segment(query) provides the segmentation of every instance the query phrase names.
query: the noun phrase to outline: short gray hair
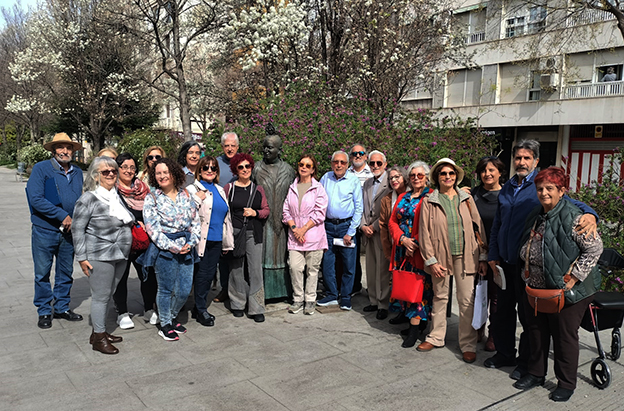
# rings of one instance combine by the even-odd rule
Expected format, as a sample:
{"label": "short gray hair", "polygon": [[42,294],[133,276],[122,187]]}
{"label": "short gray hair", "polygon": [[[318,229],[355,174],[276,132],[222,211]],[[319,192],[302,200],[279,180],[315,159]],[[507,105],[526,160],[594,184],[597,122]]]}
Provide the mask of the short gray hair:
{"label": "short gray hair", "polygon": [[517,150],[524,149],[532,151],[534,156],[534,159],[538,159],[540,155],[540,143],[535,140],[521,140],[513,147],[512,154],[512,158],[515,157]]}
{"label": "short gray hair", "polygon": [[331,161],[334,161],[336,155],[344,155],[346,158],[348,163],[348,159],[349,157],[347,153],[341,150],[338,150],[334,152],[331,157]]}
{"label": "short gray hair", "polygon": [[369,158],[373,156],[375,154],[377,154],[382,156],[384,162],[388,162],[387,161],[385,154],[377,150],[374,150],[370,152],[368,156]]}
{"label": "short gray hair", "polygon": [[425,172],[426,179],[428,179],[429,178],[430,168],[428,164],[422,161],[415,161],[409,165],[407,169],[408,181],[407,185],[411,188],[411,179],[409,179],[409,175],[413,169],[419,168],[423,168]]}
{"label": "short gray hair", "polygon": [[359,146],[361,146],[362,147],[364,152],[365,152],[365,155],[368,155],[368,152],[366,148],[363,144],[357,143],[350,148],[349,153],[353,152],[354,147]]}
{"label": "short gray hair", "polygon": [[99,181],[100,174],[99,169],[101,165],[105,165],[113,168],[118,171],[119,167],[116,161],[109,157],[104,156],[102,157],[97,157],[93,160],[88,169],[83,186],[83,192],[92,191],[98,188],[100,184]]}
{"label": "short gray hair", "polygon": [[230,137],[234,137],[236,141],[236,144],[239,145],[239,139],[236,133],[234,132],[225,132],[221,137],[221,144],[224,145],[227,138]]}

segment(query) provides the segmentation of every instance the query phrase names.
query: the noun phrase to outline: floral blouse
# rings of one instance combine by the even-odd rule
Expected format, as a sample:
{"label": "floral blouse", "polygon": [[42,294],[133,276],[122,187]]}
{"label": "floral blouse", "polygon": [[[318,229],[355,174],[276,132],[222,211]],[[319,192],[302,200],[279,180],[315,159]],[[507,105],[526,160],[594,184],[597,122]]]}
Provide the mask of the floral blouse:
{"label": "floral blouse", "polygon": [[[578,259],[574,264],[570,274],[582,282],[588,276],[592,269],[597,263],[602,253],[603,247],[601,238],[597,235],[589,237],[586,235],[580,235],[576,231],[581,215],[574,220],[572,232],[572,239],[580,247],[580,255]],[[531,287],[545,289],[546,285],[543,270],[543,236],[545,228],[544,218],[535,227],[533,239],[530,244],[529,259],[529,278],[524,281]],[[521,247],[520,256],[522,260],[526,259],[527,248],[529,240]]]}
{"label": "floral blouse", "polygon": [[179,189],[175,203],[159,189],[154,189],[151,193],[146,196],[144,203],[143,214],[146,232],[159,249],[169,251],[175,254],[179,253],[181,249],[186,243],[186,239],[182,237],[175,240],[169,239],[164,233],[172,234],[187,231],[191,233],[190,239],[188,242],[191,247],[196,246],[199,242],[201,231],[200,219],[194,202],[192,198],[185,189]]}

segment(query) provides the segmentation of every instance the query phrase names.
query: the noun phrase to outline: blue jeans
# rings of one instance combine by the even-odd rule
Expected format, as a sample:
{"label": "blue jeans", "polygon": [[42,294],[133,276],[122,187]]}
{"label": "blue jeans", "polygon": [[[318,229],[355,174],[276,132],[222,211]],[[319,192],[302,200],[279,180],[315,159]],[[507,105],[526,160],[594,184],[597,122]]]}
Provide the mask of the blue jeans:
{"label": "blue jeans", "polygon": [[199,264],[199,268],[196,274],[194,282],[194,292],[195,306],[199,314],[207,311],[207,297],[213,280],[215,276],[220,257],[222,253],[222,241],[206,241],[204,253]]}
{"label": "blue jeans", "polygon": [[[60,313],[69,310],[70,294],[72,283],[74,249],[71,235],[38,227],[33,225],[32,227],[31,244],[34,267],[35,286],[34,293],[34,304],[37,308],[38,315],[51,315],[53,311],[52,304],[54,300],[54,311]],[[56,258],[54,288],[51,288],[50,279],[51,270],[54,258]]]}
{"label": "blue jeans", "polygon": [[155,264],[155,271],[158,284],[157,303],[161,326],[171,325],[173,320],[178,314],[186,302],[192,286],[194,265],[191,260],[184,262],[183,260],[185,256],[176,254],[170,259],[159,255]]}
{"label": "blue jeans", "polygon": [[[334,299],[338,299],[338,294],[335,267],[336,257],[337,252],[342,256],[344,271],[342,277],[340,296],[340,303],[350,303],[351,299],[350,295],[352,291],[356,266],[357,248],[342,247],[333,245],[334,238],[342,239],[346,235],[351,221],[344,222],[338,225],[326,221],[325,226],[328,243],[328,248],[323,257],[323,275],[325,286],[327,290],[327,297]],[[351,241],[355,244],[356,240],[354,235]]]}

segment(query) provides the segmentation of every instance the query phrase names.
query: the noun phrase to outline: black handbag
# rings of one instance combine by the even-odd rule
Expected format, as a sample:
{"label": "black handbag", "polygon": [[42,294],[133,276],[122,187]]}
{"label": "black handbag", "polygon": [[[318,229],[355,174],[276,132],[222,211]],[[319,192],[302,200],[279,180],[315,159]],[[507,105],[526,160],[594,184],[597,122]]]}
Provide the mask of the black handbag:
{"label": "black handbag", "polygon": [[[239,232],[234,236],[234,247],[232,251],[227,254],[231,254],[232,258],[243,258],[246,254],[246,227],[248,222],[248,218],[244,216],[243,226]],[[251,205],[256,193],[256,185],[251,183],[252,187],[249,199],[248,199],[247,207],[248,209]],[[234,191],[234,184],[232,183],[231,191],[231,195],[230,202],[233,201]]]}

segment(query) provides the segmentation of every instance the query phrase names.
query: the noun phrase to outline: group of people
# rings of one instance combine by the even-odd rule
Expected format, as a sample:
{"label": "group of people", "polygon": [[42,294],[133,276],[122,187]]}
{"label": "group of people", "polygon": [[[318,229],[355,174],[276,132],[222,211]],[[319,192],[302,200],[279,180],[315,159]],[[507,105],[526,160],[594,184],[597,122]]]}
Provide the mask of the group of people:
{"label": "group of people", "polygon": [[[74,253],[91,286],[93,331],[90,340],[94,350],[114,355],[123,337],[107,334],[105,320],[109,302],[112,296],[121,329],[134,326],[127,307],[127,278],[133,264],[141,281],[145,322],[160,323],[158,334],[167,341],[176,341],[187,329],[176,319],[194,288],[192,315],[203,326],[213,326],[216,318],[208,312],[208,294],[219,269],[222,290],[216,300],[230,300],[230,310],[235,317],[249,316],[256,322],[264,322],[266,274],[281,276],[280,255],[287,261],[293,300],[288,313],[313,315],[317,306],[350,310],[361,246],[365,251],[369,303],[363,310],[384,321],[394,311],[390,324],[408,323],[402,347],[412,347],[422,338],[417,350],[424,353],[444,346],[447,329],[447,307],[453,280],[459,309],[459,346],[464,362],[475,363],[477,342],[485,332],[472,326],[477,278],[489,278],[490,325],[485,350],[497,352],[483,364],[490,368],[516,366],[510,376],[520,390],[544,383],[551,336],[554,342],[555,370],[559,383],[551,399],[565,402],[575,390],[578,361],[578,327],[600,279],[595,267],[603,246],[596,231],[597,215],[591,208],[564,195],[569,183],[563,169],[551,167],[538,173],[539,143],[531,140],[521,141],[512,150],[515,175],[503,184],[506,166],[496,157],[483,157],[475,167],[479,183],[474,189],[459,188],[466,174],[451,158],[442,158],[431,166],[419,160],[406,167],[389,167],[382,151],[367,151],[360,143],[331,155],[331,170],[318,179],[318,162],[310,152],[300,156],[294,171],[281,160],[281,138],[270,134],[264,141],[263,160],[258,166],[249,154],[238,153],[238,135],[227,132],[222,137],[223,155],[203,156],[198,142],[187,142],[181,147],[177,161],[170,160],[160,146],[147,148],[141,165],[129,154],[105,149],[92,161],[83,184],[82,171],[70,163],[74,151],[82,146],[60,132],[45,147],[53,153],[52,159],[36,164],[26,187],[31,210],[33,259],[35,263],[35,299],[41,328],[50,328],[54,317],[78,322],[83,318],[68,307]],[[564,290],[566,306],[553,314],[531,307],[524,286]],[[424,279],[421,301],[404,301],[392,297],[401,285],[392,283],[392,271],[411,271]],[[516,307],[523,329],[516,357]],[[318,273],[322,273],[324,297],[317,300]],[[56,257],[54,291],[50,286],[50,269]],[[493,285],[503,275],[506,288]],[[283,231],[285,251],[278,243]]]}

